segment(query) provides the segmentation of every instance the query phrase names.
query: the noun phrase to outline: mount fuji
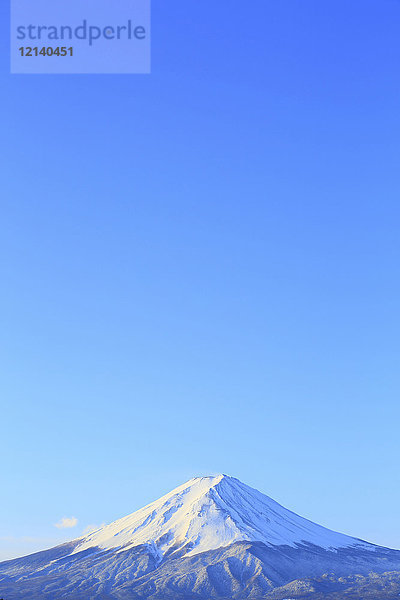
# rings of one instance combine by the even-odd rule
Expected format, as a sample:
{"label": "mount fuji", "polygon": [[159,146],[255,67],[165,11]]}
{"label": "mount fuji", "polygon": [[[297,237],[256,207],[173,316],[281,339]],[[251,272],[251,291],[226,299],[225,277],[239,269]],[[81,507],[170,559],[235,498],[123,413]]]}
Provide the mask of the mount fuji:
{"label": "mount fuji", "polygon": [[400,591],[400,551],[385,548],[329,530],[291,512],[267,496],[231,477],[219,475],[192,479],[146,507],[69,543],[22,558],[0,563],[0,595],[6,600],[143,600],[275,599],[280,600],[289,598],[332,599],[348,598],[398,600]]}

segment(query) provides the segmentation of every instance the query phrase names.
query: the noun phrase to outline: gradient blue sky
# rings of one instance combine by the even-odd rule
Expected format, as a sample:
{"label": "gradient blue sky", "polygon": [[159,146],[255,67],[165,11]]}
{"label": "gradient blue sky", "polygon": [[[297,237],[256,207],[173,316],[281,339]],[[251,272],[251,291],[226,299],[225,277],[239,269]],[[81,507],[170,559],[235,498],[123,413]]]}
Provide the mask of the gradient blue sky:
{"label": "gradient blue sky", "polygon": [[[105,523],[131,512],[195,475],[224,471],[265,492],[289,508],[323,525],[400,549],[399,504],[400,276],[400,2],[393,0],[257,0],[247,4],[228,1],[153,0],[153,73],[149,76],[11,76],[8,72],[8,12],[1,9],[1,289],[1,442],[0,558],[7,558],[78,536],[87,525]],[[66,531],[53,526],[63,517],[76,517],[79,525]]]}

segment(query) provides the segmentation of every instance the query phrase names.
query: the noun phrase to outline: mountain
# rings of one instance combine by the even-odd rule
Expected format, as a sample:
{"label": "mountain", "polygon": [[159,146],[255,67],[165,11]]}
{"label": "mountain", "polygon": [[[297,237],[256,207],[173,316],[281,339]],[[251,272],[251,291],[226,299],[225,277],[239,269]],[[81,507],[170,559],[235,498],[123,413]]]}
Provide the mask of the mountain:
{"label": "mountain", "polygon": [[31,597],[37,600],[194,600],[227,599],[246,600],[305,598],[319,600],[323,598],[354,598],[390,600],[400,595],[400,551],[387,549],[326,529],[289,511],[267,496],[231,477],[219,475],[193,479],[142,509],[69,543],[19,559],[0,563],[0,596],[8,600],[24,600]]}

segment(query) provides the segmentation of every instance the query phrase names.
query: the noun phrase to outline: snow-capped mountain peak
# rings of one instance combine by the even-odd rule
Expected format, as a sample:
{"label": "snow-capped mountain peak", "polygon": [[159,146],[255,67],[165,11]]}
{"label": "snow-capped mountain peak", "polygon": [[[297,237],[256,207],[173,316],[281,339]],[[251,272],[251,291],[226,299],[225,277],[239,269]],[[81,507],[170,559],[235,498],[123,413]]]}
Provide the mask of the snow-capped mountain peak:
{"label": "snow-capped mountain peak", "polygon": [[239,541],[262,542],[269,546],[287,546],[296,547],[311,544],[327,549],[362,546],[373,550],[374,546],[348,536],[334,532],[313,523],[289,511],[267,496],[231,477],[221,474],[216,476],[198,477],[190,480],[153,503],[82,538],[73,553],[96,547],[104,549],[124,549],[147,544],[160,559],[169,551],[180,551],[188,556],[230,545]]}
{"label": "snow-capped mountain peak", "polygon": [[329,572],[329,578],[323,578],[323,589],[336,594],[337,590],[347,589],[343,598],[376,598],[376,589],[391,589],[399,597],[400,581],[395,572],[400,572],[400,551],[379,547],[326,529],[294,514],[263,494],[231,477],[219,475],[193,479],[140,510],[81,538],[36,554],[0,563],[0,581],[1,595],[14,600],[98,600],[107,598],[145,600],[186,599],[196,597],[200,600],[235,598],[239,600],[266,597],[304,598],[304,591],[316,590],[315,599],[320,598],[321,577]]}

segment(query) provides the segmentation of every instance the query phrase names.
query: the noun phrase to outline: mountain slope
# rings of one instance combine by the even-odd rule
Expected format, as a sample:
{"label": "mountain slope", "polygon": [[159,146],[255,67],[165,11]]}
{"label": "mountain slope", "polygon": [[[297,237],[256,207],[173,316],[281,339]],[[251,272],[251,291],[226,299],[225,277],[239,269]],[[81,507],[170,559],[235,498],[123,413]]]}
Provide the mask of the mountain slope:
{"label": "mountain slope", "polygon": [[[22,600],[30,595],[37,600],[81,600],[100,599],[104,600],[163,599],[179,600],[220,598],[255,599],[278,597],[282,588],[283,597],[312,597],[314,593],[327,593],[336,589],[340,578],[356,575],[366,577],[372,572],[400,571],[400,551],[390,550],[323,528],[289,511],[268,497],[233,478],[221,475],[193,479],[158,500],[128,516],[68,544],[30,556],[0,564],[0,595],[10,600]],[[314,589],[312,584],[328,572],[330,576]],[[348,588],[357,584],[349,580]]]}
{"label": "mountain slope", "polygon": [[148,506],[85,537],[74,552],[78,552],[93,547],[106,549],[122,547],[127,548],[149,543],[160,558],[172,548],[176,550],[186,547],[185,555],[193,555],[197,553],[215,549],[240,541],[259,541],[269,545],[287,545],[295,548],[297,544],[311,543],[323,548],[334,548],[355,546],[373,548],[364,542],[326,529],[292,513],[267,496],[231,477],[223,475],[212,477],[194,478]]}

